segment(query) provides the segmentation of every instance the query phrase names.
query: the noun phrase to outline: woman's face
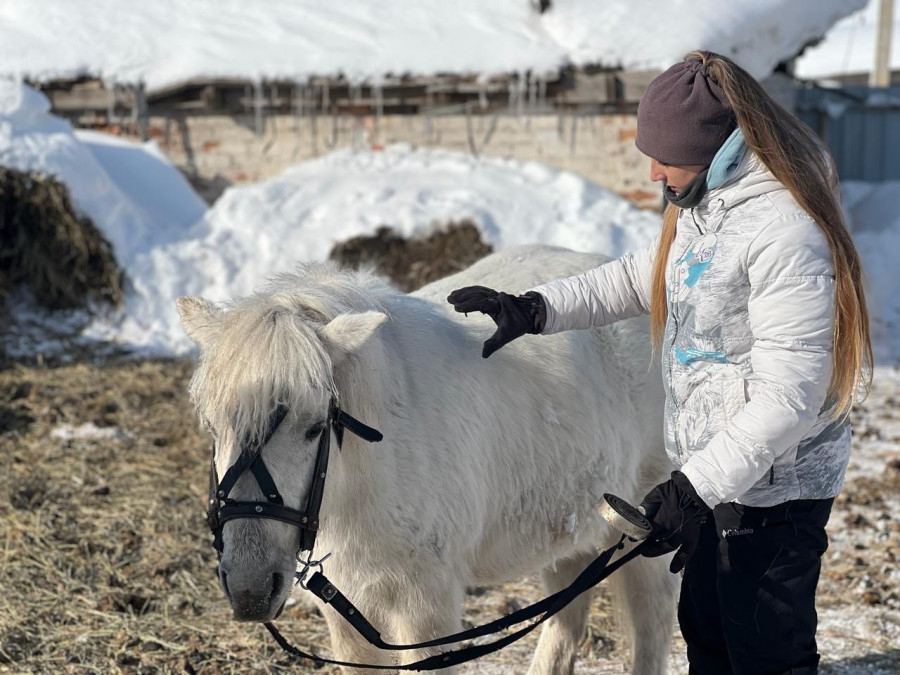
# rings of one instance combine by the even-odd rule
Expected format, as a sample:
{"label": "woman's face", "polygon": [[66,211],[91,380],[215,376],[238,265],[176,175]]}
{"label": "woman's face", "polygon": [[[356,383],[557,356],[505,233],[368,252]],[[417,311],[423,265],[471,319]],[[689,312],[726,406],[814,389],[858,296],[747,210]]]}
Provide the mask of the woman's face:
{"label": "woman's face", "polygon": [[700,173],[707,167],[700,165],[668,165],[661,163],[656,160],[651,158],[651,167],[650,176],[652,181],[665,181],[668,188],[677,195]]}

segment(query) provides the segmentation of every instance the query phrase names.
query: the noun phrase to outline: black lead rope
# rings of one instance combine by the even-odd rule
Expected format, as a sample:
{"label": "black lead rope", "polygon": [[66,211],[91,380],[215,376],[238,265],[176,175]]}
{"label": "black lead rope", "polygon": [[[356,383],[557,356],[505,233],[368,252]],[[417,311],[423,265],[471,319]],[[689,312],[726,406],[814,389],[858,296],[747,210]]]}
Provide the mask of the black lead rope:
{"label": "black lead rope", "polygon": [[396,645],[384,641],[380,634],[353,604],[320,572],[314,573],[306,587],[324,602],[331,605],[363,638],[380,650],[399,651],[428,648],[461,642],[496,633],[541,615],[539,619],[509,635],[489,643],[464,647],[444,652],[404,665],[383,665],[348,662],[326,658],[303,651],[288,642],[271,622],[266,622],[264,626],[283,650],[297,658],[324,664],[380,670],[426,671],[452,667],[493,653],[517,641],[570,604],[575,598],[604,580],[628,562],[641,554],[646,542],[642,542],[611,563],[614,553],[624,547],[624,534],[618,543],[604,551],[578,575],[569,586],[531,605],[484,625],[439,638],[414,644]]}

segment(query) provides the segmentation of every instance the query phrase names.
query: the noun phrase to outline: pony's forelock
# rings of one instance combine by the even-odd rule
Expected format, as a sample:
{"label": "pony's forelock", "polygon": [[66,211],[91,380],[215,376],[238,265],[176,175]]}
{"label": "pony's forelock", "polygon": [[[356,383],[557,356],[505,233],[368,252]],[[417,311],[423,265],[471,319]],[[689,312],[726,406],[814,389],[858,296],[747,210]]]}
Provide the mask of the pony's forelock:
{"label": "pony's forelock", "polygon": [[201,353],[200,361],[191,383],[191,396],[201,416],[220,436],[226,434],[240,443],[253,442],[264,435],[272,411],[280,404],[287,405],[290,415],[325,406],[336,391],[331,359],[316,332],[318,328],[344,313],[372,310],[383,311],[383,298],[393,291],[371,273],[342,270],[329,262],[301,266],[296,272],[276,276],[256,294],[235,300],[227,306],[218,335]]}

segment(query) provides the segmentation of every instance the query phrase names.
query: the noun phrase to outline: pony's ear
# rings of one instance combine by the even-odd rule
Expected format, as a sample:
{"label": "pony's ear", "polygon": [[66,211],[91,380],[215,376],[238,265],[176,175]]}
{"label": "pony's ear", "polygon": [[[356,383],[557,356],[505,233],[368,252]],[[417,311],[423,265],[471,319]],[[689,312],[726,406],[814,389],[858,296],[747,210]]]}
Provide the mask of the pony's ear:
{"label": "pony's ear", "polygon": [[220,319],[224,313],[215,304],[203,298],[190,296],[178,297],[175,303],[181,319],[182,324],[187,335],[199,345],[206,342],[208,338],[218,330]]}
{"label": "pony's ear", "polygon": [[358,351],[363,345],[387,319],[387,315],[373,310],[361,313],[350,313],[339,315],[331,321],[318,329],[317,333],[325,346],[332,360],[333,364],[337,365],[349,355]]}

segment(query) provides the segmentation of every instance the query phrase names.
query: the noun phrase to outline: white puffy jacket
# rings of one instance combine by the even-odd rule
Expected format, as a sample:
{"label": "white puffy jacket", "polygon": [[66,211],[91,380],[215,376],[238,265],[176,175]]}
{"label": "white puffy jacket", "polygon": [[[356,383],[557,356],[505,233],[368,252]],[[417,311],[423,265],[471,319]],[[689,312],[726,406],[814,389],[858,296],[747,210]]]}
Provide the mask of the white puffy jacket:
{"label": "white puffy jacket", "polygon": [[[850,450],[850,423],[830,417],[825,400],[831,372],[835,286],[830,248],[820,228],[752,152],[748,151],[727,183],[708,192],[699,206],[681,211],[666,267],[668,316],[662,353],[663,376],[666,387],[666,448],[673,462],[690,480],[707,505],[733,501],[752,506],[770,506],[790,500],[835,497],[842,485]],[[657,242],[651,246],[575,277],[555,281],[533,288],[544,297],[548,311],[544,334],[603,325],[650,311],[651,275]]]}

